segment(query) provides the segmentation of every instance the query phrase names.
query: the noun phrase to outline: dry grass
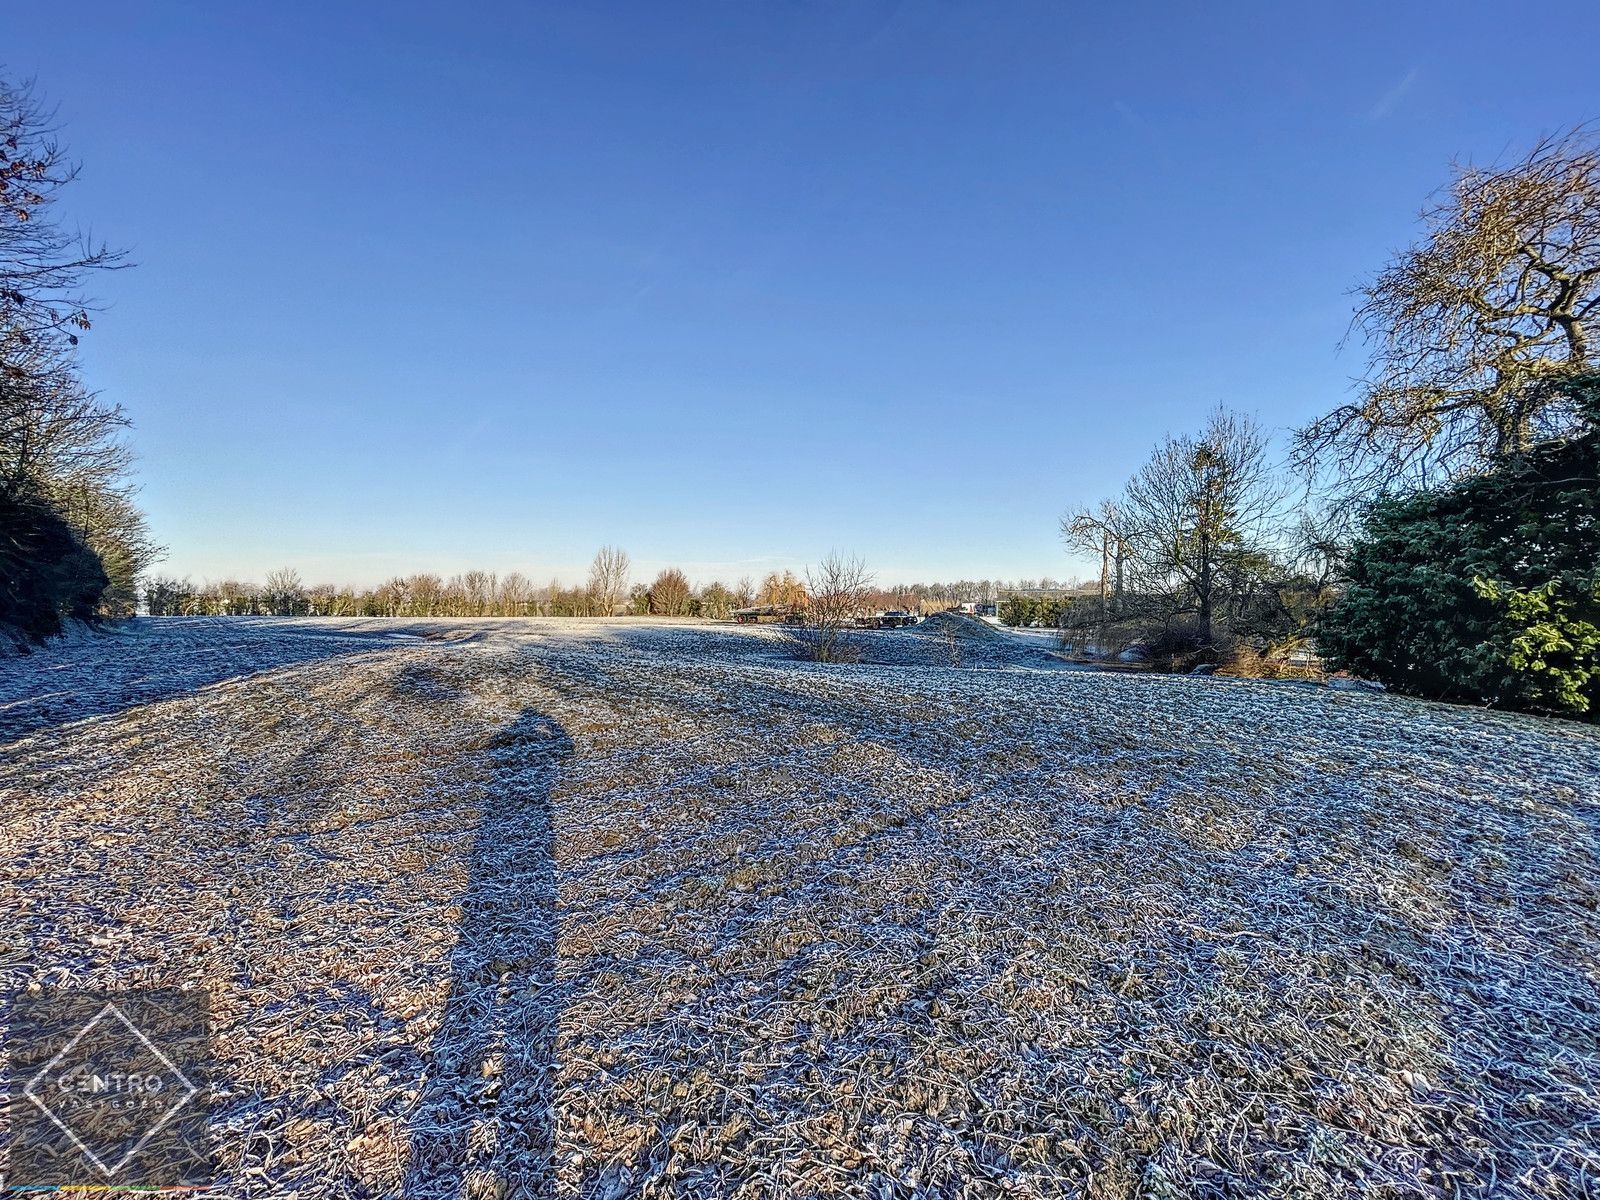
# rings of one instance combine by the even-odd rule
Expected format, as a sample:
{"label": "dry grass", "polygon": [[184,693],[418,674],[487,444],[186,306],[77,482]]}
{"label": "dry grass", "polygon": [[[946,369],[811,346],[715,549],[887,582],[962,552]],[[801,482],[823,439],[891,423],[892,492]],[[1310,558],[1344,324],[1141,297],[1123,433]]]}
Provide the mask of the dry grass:
{"label": "dry grass", "polygon": [[[284,649],[288,666],[76,723],[44,727],[6,747],[0,853],[5,981],[15,987],[184,983],[211,992],[221,1060],[214,1108],[222,1194],[244,1196],[874,1197],[1587,1196],[1600,1169],[1600,849],[1597,844],[1600,737],[1594,730],[1368,696],[1142,676],[792,664],[759,631],[627,630],[505,624],[479,640]],[[144,645],[146,674],[190,679],[203,641]],[[58,678],[89,687],[99,671],[93,646],[57,654]]]}

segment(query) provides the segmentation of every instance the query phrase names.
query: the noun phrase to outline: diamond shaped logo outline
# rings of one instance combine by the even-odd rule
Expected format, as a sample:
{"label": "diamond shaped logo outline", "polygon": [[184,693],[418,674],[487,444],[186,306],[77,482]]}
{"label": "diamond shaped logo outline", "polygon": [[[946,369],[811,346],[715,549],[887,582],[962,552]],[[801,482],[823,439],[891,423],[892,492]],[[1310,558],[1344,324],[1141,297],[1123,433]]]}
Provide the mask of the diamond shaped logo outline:
{"label": "diamond shaped logo outline", "polygon": [[[56,1055],[27,1082],[22,1092],[56,1127],[60,1129],[106,1178],[110,1178],[122,1169],[199,1091],[178,1066],[135,1025],[114,1002],[107,1002],[69,1041]],[[45,1079],[79,1042],[108,1015],[120,1022],[184,1087],[184,1093],[145,1134],[112,1165],[108,1166],[49,1106],[34,1090],[41,1080]]]}

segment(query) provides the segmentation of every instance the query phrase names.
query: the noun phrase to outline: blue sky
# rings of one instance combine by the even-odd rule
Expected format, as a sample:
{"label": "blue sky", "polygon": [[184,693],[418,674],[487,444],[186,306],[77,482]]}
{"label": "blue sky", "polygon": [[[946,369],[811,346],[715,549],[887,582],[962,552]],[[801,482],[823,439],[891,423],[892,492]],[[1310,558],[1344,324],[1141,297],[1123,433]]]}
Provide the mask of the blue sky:
{"label": "blue sky", "polygon": [[1578,61],[1600,38],[1600,9],[1570,9],[1547,47],[1508,37],[1504,4],[656,3],[624,4],[194,3],[9,7],[0,58],[9,74],[36,77],[85,167],[69,215],[130,252],[139,266],[96,283],[107,305],[83,351],[88,379],[131,413],[145,504],[175,574],[257,576],[287,563],[311,579],[368,583],[399,571],[480,568],[576,578],[599,543],[622,544],[644,574],[672,562],[702,581],[812,562],[834,547],[863,554],[882,580],[1072,574],[1055,536],[1062,510],[1117,489],[1163,431],[1193,428],[1220,401],[1286,430],[1340,401],[1363,363],[1358,346],[1339,351],[1354,285],[1415,235],[1417,211],[1456,157],[1490,161],[1600,112],[1600,73]]}

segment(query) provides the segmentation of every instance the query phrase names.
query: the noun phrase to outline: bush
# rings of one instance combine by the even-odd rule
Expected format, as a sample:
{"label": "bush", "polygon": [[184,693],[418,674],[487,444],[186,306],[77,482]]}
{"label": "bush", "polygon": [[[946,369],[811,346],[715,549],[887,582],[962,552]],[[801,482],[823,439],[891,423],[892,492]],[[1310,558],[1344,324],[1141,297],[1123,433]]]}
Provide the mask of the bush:
{"label": "bush", "polygon": [[1155,630],[1140,641],[1150,663],[1156,670],[1173,673],[1187,673],[1200,663],[1217,661],[1218,649],[1214,642],[1203,637],[1198,622],[1190,619],[1170,622]]}
{"label": "bush", "polygon": [[851,663],[860,661],[863,652],[851,633],[854,617],[864,609],[872,577],[861,559],[833,552],[829,554],[818,567],[807,572],[805,622],[793,636],[793,644],[801,658],[824,663]]}
{"label": "bush", "polygon": [[78,536],[52,505],[42,499],[24,496],[0,497],[0,621],[18,629],[35,641],[59,633],[64,619],[92,620],[109,581],[100,559]]}
{"label": "bush", "polygon": [[1595,713],[1600,661],[1600,577],[1592,581],[1553,580],[1536,589],[1515,589],[1477,578],[1473,584],[1481,596],[1502,607],[1504,620],[1510,634],[1506,665],[1525,676],[1525,693],[1534,706],[1571,714]]}
{"label": "bush", "polygon": [[1349,584],[1340,602],[1322,619],[1317,642],[1333,665],[1381,681],[1392,689],[1423,696],[1595,720],[1600,718],[1600,645],[1593,628],[1600,623],[1600,374],[1568,378],[1562,384],[1587,421],[1578,435],[1545,442],[1483,474],[1441,488],[1375,502],[1348,559]]}
{"label": "bush", "polygon": [[1283,675],[1283,664],[1248,643],[1239,643],[1225,650],[1219,657],[1216,675],[1260,679],[1276,679]]}

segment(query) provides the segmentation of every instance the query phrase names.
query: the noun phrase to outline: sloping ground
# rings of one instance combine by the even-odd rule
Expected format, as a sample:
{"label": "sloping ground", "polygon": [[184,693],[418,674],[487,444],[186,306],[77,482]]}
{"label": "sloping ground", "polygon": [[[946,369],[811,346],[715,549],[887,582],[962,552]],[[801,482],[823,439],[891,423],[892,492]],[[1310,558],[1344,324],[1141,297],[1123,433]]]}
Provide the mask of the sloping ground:
{"label": "sloping ground", "polygon": [[1067,669],[1072,666],[1053,656],[1055,641],[1045,638],[1025,638],[997,628],[978,618],[964,614],[945,612],[930,615],[914,626],[867,645],[866,661],[888,665],[955,666],[971,669],[996,669],[1023,666],[1049,670]]}
{"label": "sloping ground", "polygon": [[953,636],[970,641],[994,641],[1003,639],[1004,635],[998,630],[977,617],[955,612],[943,612],[930,615],[913,628],[915,632],[928,636]]}
{"label": "sloping ground", "polygon": [[130,669],[101,641],[57,648],[0,669],[23,736],[0,746],[0,982],[7,986],[190,984],[210,991],[219,1060],[212,1112],[224,1196],[1023,1196],[1584,1196],[1600,1171],[1600,735],[1595,730],[1370,696],[1081,672],[805,665],[786,660],[768,631],[524,622],[219,622],[147,626]]}

